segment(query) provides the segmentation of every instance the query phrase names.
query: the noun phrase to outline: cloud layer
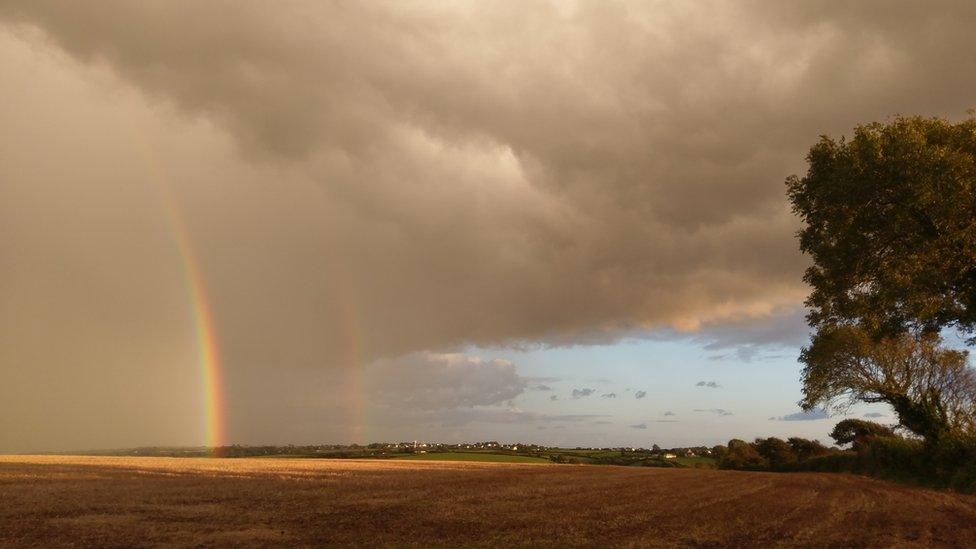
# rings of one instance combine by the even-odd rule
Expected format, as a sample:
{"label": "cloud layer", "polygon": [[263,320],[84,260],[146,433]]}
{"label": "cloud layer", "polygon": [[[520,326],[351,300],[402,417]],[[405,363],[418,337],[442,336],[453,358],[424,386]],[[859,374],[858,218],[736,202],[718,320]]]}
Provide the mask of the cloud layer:
{"label": "cloud layer", "polygon": [[[712,348],[753,353],[751,340],[795,340],[797,331],[751,330],[755,319],[796,312],[805,292],[782,180],[803,168],[803,152],[819,134],[847,132],[853,124],[899,112],[958,117],[971,105],[976,81],[972,4],[854,3],[850,5],[742,3],[504,2],[482,3],[263,3],[99,2],[72,3],[38,1],[0,4],[0,59],[8,76],[0,86],[0,113],[5,121],[0,196],[0,363],[9,382],[0,391],[11,445],[47,446],[78,430],[73,418],[112,423],[116,436],[98,442],[179,440],[201,403],[193,394],[195,349],[187,311],[183,261],[191,254],[208,289],[224,363],[231,431],[244,439],[304,416],[304,409],[276,405],[296,394],[318,406],[342,400],[368,364],[442,376],[459,406],[525,389],[501,364],[462,363],[497,384],[480,394],[452,384],[459,367],[429,357],[470,345],[587,344],[668,328],[670,336],[705,326]],[[419,410],[442,397],[419,389],[411,392]],[[185,231],[193,254],[173,246],[178,231]],[[43,416],[68,428],[27,428]],[[121,408],[141,418],[130,425],[112,415]]]}

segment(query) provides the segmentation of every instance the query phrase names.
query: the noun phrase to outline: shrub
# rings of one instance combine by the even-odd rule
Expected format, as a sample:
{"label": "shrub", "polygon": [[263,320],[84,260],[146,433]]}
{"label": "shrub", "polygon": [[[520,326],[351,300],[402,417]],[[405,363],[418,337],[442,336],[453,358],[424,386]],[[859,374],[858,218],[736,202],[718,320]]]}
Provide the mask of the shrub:
{"label": "shrub", "polygon": [[857,466],[858,456],[855,452],[849,451],[828,454],[812,457],[800,463],[800,468],[804,470],[823,472],[852,472],[856,470]]}
{"label": "shrub", "polygon": [[859,466],[864,472],[901,478],[916,477],[925,477],[932,478],[936,477],[929,453],[924,451],[924,445],[921,441],[907,439],[897,436],[875,436],[866,439],[859,454]]}
{"label": "shrub", "polygon": [[798,460],[802,462],[814,457],[826,455],[833,451],[816,440],[810,440],[798,437],[790,437],[787,441],[796,455]]}
{"label": "shrub", "polygon": [[754,446],[742,440],[734,439],[729,442],[726,454],[719,460],[719,468],[726,469],[759,470],[769,469],[769,461],[758,452]]}
{"label": "shrub", "polygon": [[764,439],[756,439],[754,446],[756,450],[768,463],[770,468],[774,470],[784,470],[794,467],[798,460],[796,454],[788,443],[776,437],[771,437]]}

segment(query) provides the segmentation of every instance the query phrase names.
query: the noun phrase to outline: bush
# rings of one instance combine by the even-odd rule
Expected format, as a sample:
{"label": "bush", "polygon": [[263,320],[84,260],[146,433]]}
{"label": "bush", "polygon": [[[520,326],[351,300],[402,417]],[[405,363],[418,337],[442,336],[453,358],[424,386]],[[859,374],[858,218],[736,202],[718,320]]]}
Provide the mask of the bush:
{"label": "bush", "polygon": [[764,470],[769,468],[769,460],[764,457],[756,450],[755,446],[739,439],[734,439],[729,442],[726,454],[719,460],[719,468],[726,469],[757,470]]}
{"label": "bush", "polygon": [[948,487],[954,490],[962,492],[976,492],[976,462],[969,462],[954,472],[948,480]]}
{"label": "bush", "polygon": [[812,457],[800,463],[798,468],[805,470],[823,472],[852,472],[856,470],[858,457],[857,453],[850,451],[846,451]]}
{"label": "bush", "polygon": [[945,436],[937,443],[929,443],[892,434],[888,436],[865,436],[859,440],[858,451],[849,451],[814,457],[801,462],[798,468],[803,470],[829,472],[851,472],[916,483],[939,488],[946,488],[966,492],[976,492],[976,437],[961,435]]}
{"label": "bush", "polygon": [[859,468],[864,472],[879,475],[899,478],[922,477],[932,478],[936,476],[929,453],[925,451],[923,443],[919,441],[906,439],[898,436],[876,436],[865,439],[864,445],[859,453]]}
{"label": "bush", "polygon": [[800,462],[804,461],[814,457],[830,454],[833,451],[819,442],[819,440],[810,440],[798,437],[792,437],[787,440]]}

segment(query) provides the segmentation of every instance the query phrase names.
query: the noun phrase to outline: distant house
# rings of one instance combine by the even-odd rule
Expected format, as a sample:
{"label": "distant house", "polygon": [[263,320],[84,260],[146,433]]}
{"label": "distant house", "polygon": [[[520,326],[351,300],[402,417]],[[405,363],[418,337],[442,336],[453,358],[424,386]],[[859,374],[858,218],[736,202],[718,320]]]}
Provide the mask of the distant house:
{"label": "distant house", "polygon": [[671,453],[665,453],[663,456],[664,459],[675,459],[677,456],[675,454]]}

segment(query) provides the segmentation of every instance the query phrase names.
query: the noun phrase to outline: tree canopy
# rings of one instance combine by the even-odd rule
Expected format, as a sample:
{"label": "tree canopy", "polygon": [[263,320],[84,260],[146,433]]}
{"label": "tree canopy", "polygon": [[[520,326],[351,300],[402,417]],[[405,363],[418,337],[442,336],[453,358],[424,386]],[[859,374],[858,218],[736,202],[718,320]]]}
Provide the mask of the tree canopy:
{"label": "tree canopy", "polygon": [[971,333],[976,327],[976,118],[957,123],[935,118],[899,117],[888,122],[858,125],[851,140],[822,137],[808,153],[809,170],[805,176],[787,178],[788,194],[794,210],[806,224],[799,234],[801,250],[811,256],[814,264],[806,270],[805,280],[814,288],[808,300],[811,326],[854,322],[877,336],[898,334],[909,329],[935,331],[953,324]]}

